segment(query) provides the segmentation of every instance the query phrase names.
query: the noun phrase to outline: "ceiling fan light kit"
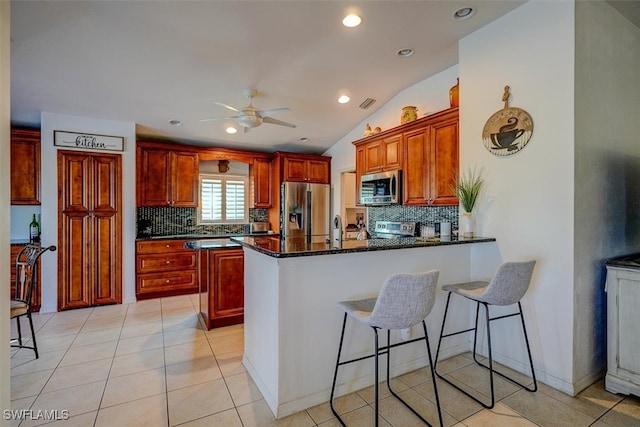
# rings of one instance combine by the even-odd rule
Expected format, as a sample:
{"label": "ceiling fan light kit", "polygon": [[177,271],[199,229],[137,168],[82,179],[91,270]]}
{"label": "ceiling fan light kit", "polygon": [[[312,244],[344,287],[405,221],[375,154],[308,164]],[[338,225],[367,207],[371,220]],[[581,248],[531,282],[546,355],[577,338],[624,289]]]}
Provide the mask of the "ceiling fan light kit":
{"label": "ceiling fan light kit", "polygon": [[243,127],[245,132],[252,128],[257,127],[264,123],[266,123],[295,128],[296,125],[272,118],[271,116],[283,112],[289,111],[289,108],[280,108],[265,110],[259,110],[253,106],[252,102],[253,98],[257,96],[258,92],[254,89],[245,89],[244,94],[249,100],[249,105],[243,108],[239,109],[220,102],[214,102],[214,103],[232,111],[237,112],[237,115],[233,116],[208,118],[208,119],[199,120],[203,122],[207,121],[233,119],[237,119],[239,125]]}

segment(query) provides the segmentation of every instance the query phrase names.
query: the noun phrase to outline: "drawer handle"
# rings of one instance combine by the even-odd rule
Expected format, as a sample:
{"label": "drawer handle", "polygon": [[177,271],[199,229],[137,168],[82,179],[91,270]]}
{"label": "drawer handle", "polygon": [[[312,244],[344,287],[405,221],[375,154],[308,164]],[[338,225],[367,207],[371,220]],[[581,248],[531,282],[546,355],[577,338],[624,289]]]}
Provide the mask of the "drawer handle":
{"label": "drawer handle", "polygon": [[168,244],[166,244],[165,247],[168,248],[171,246]]}
{"label": "drawer handle", "polygon": [[170,281],[168,278],[165,283],[170,283]]}
{"label": "drawer handle", "polygon": [[166,264],[170,264],[172,262],[168,260],[167,259]]}

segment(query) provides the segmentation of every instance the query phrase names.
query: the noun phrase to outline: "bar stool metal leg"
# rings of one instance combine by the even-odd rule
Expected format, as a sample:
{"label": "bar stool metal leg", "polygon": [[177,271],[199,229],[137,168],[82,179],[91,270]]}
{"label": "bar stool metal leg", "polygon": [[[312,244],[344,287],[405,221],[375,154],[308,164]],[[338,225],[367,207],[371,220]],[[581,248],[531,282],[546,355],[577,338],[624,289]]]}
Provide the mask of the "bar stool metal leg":
{"label": "bar stool metal leg", "polygon": [[346,426],[336,411],[334,407],[334,396],[337,377],[339,366],[341,365],[340,360],[343,343],[347,318],[347,313],[345,313],[344,316],[341,334],[336,364],[330,397],[330,408],[333,414],[343,427],[347,427]]}
{"label": "bar stool metal leg", "polygon": [[[490,316],[488,304],[482,303],[485,310],[485,317],[487,336],[488,366],[481,362],[477,356],[477,337],[479,317],[480,302],[477,302],[476,309],[475,323],[473,328],[468,329],[448,334],[444,334],[445,325],[447,317],[451,294],[449,293],[445,310],[435,361],[434,371],[438,377],[463,393],[484,407],[490,409],[494,407],[495,403],[494,373],[510,381],[528,391],[533,392],[537,391],[537,383],[525,324],[520,301],[518,304],[519,312],[492,318]],[[436,370],[442,341],[445,338],[472,331],[474,332],[473,357],[475,363],[489,371],[490,393],[490,400],[489,404],[482,401],[446,378]],[[490,322],[496,320],[507,318],[515,316],[520,316],[523,328],[525,342],[528,354],[532,375],[533,387],[531,388],[497,371],[493,368]]]}
{"label": "bar stool metal leg", "polygon": [[346,425],[335,409],[334,404],[335,389],[337,381],[337,377],[339,366],[373,357],[374,359],[374,396],[375,426],[379,426],[379,359],[380,355],[387,355],[387,367],[386,377],[387,387],[391,394],[428,426],[432,427],[432,425],[392,389],[390,378],[390,364],[391,348],[422,340],[426,341],[426,347],[429,363],[429,367],[433,384],[434,392],[439,420],[439,426],[444,426],[437,387],[434,361],[431,355],[431,351],[426,324],[423,320],[422,323],[423,329],[425,336],[407,341],[394,344],[390,344],[390,330],[387,330],[387,345],[383,347],[379,347],[379,341],[378,328],[372,327],[374,334],[374,353],[370,355],[346,361],[340,361],[346,326],[346,320],[347,314],[345,314],[342,328],[338,353],[330,397],[330,407],[333,414],[342,426],[346,427]]}

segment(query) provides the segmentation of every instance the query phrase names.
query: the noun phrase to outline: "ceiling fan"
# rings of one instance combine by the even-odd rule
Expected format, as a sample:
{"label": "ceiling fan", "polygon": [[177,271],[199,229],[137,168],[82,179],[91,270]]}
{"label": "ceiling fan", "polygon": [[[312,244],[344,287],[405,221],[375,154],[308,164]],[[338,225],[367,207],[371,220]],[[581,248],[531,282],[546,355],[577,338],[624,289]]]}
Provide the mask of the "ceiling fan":
{"label": "ceiling fan", "polygon": [[252,103],[252,99],[257,96],[258,92],[254,89],[245,89],[244,94],[249,100],[249,105],[239,109],[220,102],[214,102],[216,104],[233,111],[237,113],[237,115],[232,116],[208,118],[200,120],[201,122],[230,119],[237,119],[238,123],[243,127],[245,132],[247,132],[252,128],[260,126],[263,123],[267,123],[295,128],[296,125],[272,118],[273,115],[283,112],[289,111],[289,108],[280,108],[265,110],[258,110]]}

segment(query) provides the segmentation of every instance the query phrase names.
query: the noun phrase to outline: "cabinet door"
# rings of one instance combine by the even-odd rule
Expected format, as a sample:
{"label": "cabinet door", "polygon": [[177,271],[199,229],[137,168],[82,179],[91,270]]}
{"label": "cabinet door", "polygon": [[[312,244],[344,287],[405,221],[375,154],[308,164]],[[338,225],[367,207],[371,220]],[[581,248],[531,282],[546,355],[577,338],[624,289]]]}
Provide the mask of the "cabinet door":
{"label": "cabinet door", "polygon": [[208,303],[209,313],[209,328],[242,323],[244,308],[244,259],[243,250],[239,249],[209,251],[209,299]]}
{"label": "cabinet door", "polygon": [[59,150],[58,154],[59,220],[59,237],[58,309],[62,310],[121,302],[121,168],[120,155],[97,154]]}
{"label": "cabinet door", "polygon": [[283,165],[284,171],[283,181],[296,182],[306,182],[307,178],[307,161],[303,159],[284,157],[283,161]]}
{"label": "cabinet door", "polygon": [[171,157],[169,151],[161,150],[153,150],[139,149],[140,158],[137,183],[138,202],[138,206],[142,206],[161,207],[170,205],[171,197],[170,189]]}
{"label": "cabinet door", "polygon": [[328,184],[330,175],[330,163],[324,160],[307,160],[307,168],[308,172],[307,179],[308,182],[313,183]]}
{"label": "cabinet door", "polygon": [[384,152],[382,148],[383,140],[377,140],[366,144],[364,148],[365,150],[365,173],[374,173],[382,171],[384,162]]}
{"label": "cabinet door", "polygon": [[92,200],[90,214],[92,233],[90,239],[93,257],[91,271],[91,305],[100,305],[121,303],[121,271],[122,265],[120,240],[121,214],[121,200],[120,155],[97,155],[92,157],[92,177],[91,196]]}
{"label": "cabinet door", "polygon": [[40,205],[40,160],[41,156],[40,151],[40,131],[27,129],[11,129],[10,167],[11,172],[11,204],[16,205]]}
{"label": "cabinet door", "polygon": [[91,209],[91,199],[90,186],[92,182],[91,177],[91,157],[85,153],[77,152],[66,152],[58,151],[58,160],[59,188],[61,192],[59,198],[59,233],[58,258],[59,266],[58,289],[58,310],[86,307],[91,306],[91,299],[90,288],[92,283],[90,267],[93,261],[92,250],[92,222],[89,216]]}
{"label": "cabinet door", "polygon": [[198,173],[199,168],[198,157],[196,153],[172,152],[172,167],[170,171],[171,193],[170,205],[176,207],[197,207],[198,203]]}
{"label": "cabinet door", "polygon": [[616,310],[618,331],[617,335],[619,352],[617,362],[617,367],[620,373],[628,376],[636,381],[640,381],[640,357],[638,357],[638,350],[640,347],[640,336],[638,333],[638,326],[640,302],[640,274],[636,272],[623,271],[619,271],[617,285],[617,307],[611,307]]}
{"label": "cabinet door", "polygon": [[405,160],[402,178],[403,198],[403,204],[408,205],[423,205],[428,204],[428,190],[427,173],[428,153],[427,140],[429,129],[423,128],[404,134],[404,140]]}
{"label": "cabinet door", "polygon": [[384,158],[384,162],[383,169],[386,171],[401,169],[402,167],[403,150],[402,149],[402,135],[397,135],[390,137],[383,139]]}
{"label": "cabinet door", "polygon": [[360,195],[361,177],[364,173],[366,160],[366,151],[364,146],[358,146],[356,149],[356,181],[355,186],[356,190],[355,197],[355,202],[357,206],[362,206],[360,199]]}
{"label": "cabinet door", "polygon": [[458,200],[452,190],[452,186],[456,179],[458,168],[458,118],[447,120],[439,123],[435,123],[431,126],[430,137],[429,155],[430,159],[429,165],[430,195],[430,203],[436,205],[454,205],[458,204]]}
{"label": "cabinet door", "polygon": [[270,160],[259,159],[255,159],[251,168],[251,180],[253,187],[253,206],[256,208],[270,208],[273,206],[272,197],[272,164]]}

